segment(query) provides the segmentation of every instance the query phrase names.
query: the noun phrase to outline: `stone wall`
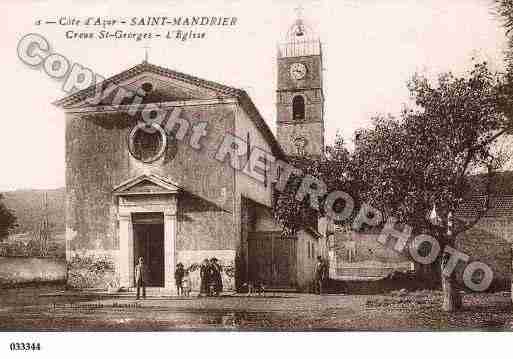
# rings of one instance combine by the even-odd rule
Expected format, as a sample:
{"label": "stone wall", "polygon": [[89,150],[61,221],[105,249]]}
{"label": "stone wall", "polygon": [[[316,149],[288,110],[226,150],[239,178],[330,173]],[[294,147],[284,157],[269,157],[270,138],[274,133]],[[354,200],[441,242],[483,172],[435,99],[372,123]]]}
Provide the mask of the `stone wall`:
{"label": "stone wall", "polygon": [[62,260],[57,260],[53,258],[35,258],[13,257],[0,257],[0,286],[9,286],[24,283],[38,283],[61,282],[65,282],[67,277],[66,266],[66,262]]}
{"label": "stone wall", "polygon": [[317,156],[321,154],[324,147],[324,124],[320,122],[311,123],[307,121],[302,122],[298,122],[293,124],[289,123],[285,124],[279,124],[277,131],[277,138],[285,153],[292,155],[297,155],[297,149],[294,143],[294,140],[299,137],[305,138],[307,142],[304,149],[306,153]]}
{"label": "stone wall", "polygon": [[[511,245],[513,244],[513,219],[507,218],[483,218],[471,229],[461,234],[458,238],[456,248],[470,257],[470,261],[476,260],[487,264],[492,270],[494,274],[494,280],[492,288],[501,289],[511,289],[512,259]],[[457,266],[458,273],[458,277],[461,277],[464,266]]]}
{"label": "stone wall", "polygon": [[323,108],[323,104],[320,89],[306,89],[308,90],[303,90],[291,92],[285,92],[279,93],[278,98],[280,106],[277,108],[278,124],[287,123],[300,123],[300,120],[293,121],[293,114],[292,110],[293,98],[298,95],[302,95],[305,100],[305,122],[322,122]]}
{"label": "stone wall", "polygon": [[[456,249],[469,256],[471,261],[480,261],[489,265],[494,274],[494,281],[491,288],[493,290],[507,289],[511,288],[512,259],[513,219],[505,218],[483,218],[477,225],[462,234],[457,238]],[[409,262],[409,258],[396,252],[392,248],[395,240],[390,240],[385,247],[377,241],[378,234],[365,234],[353,233],[349,235],[336,232],[335,249],[331,254],[333,260],[338,268],[348,268],[347,273],[355,272],[358,265],[362,267],[376,267],[386,265],[393,267],[399,264]],[[456,268],[456,278],[462,285],[462,276],[465,266],[460,262]],[[355,252],[350,262],[349,257],[351,242],[354,242]],[[337,270],[331,267],[333,273]]]}
{"label": "stone wall", "polygon": [[334,246],[331,251],[330,256],[330,275],[334,278],[348,278],[352,277],[357,278],[377,277],[384,276],[396,270],[403,271],[411,269],[412,265],[408,257],[400,253],[396,252],[393,248],[395,240],[391,239],[384,245],[377,241],[379,234],[374,233],[336,232]]}
{"label": "stone wall", "polygon": [[[252,200],[263,205],[270,207],[272,203],[271,178],[271,172],[269,167],[267,171],[267,183],[259,181],[252,177],[254,168],[253,167],[264,168],[265,164],[261,161],[255,163],[251,163],[247,160],[247,156],[243,156],[241,160],[242,171],[236,171],[235,177],[236,179],[236,190],[241,196]],[[235,125],[236,136],[246,141],[249,137],[251,149],[257,148],[266,152],[269,156],[268,168],[273,158],[271,148],[267,141],[251,119],[240,107],[237,111],[237,117]],[[258,174],[263,177],[263,173]]]}
{"label": "stone wall", "polygon": [[320,240],[314,237],[306,231],[302,230],[297,233],[296,246],[297,279],[297,283],[298,289],[305,292],[309,292],[314,290],[313,284],[315,267],[317,261],[315,257],[321,253],[321,245]]}
{"label": "stone wall", "polygon": [[233,230],[234,224],[234,219],[233,214],[226,211],[212,203],[196,197],[186,194],[184,194],[178,197],[178,211],[177,215],[178,223],[176,248],[178,251],[183,250],[193,251],[202,250],[236,250],[237,239]]}
{"label": "stone wall", "polygon": [[[66,131],[67,233],[67,246],[69,250],[100,250],[119,249],[117,241],[117,204],[112,195],[113,188],[123,182],[146,172],[154,173],[168,178],[182,186],[186,192],[210,202],[209,210],[216,207],[212,218],[218,216],[219,208],[228,213],[233,212],[234,188],[233,171],[227,163],[220,163],[213,158],[225,134],[233,130],[235,105],[227,105],[207,105],[183,107],[182,116],[192,124],[202,121],[208,121],[207,136],[202,141],[203,149],[199,151],[192,149],[188,144],[190,133],[182,141],[168,147],[165,155],[159,160],[151,164],[144,164],[136,160],[129,154],[127,142],[128,133],[137,121],[124,114],[94,115],[67,114]],[[227,240],[233,241],[233,236]],[[201,205],[202,211],[206,207]],[[212,181],[214,175],[216,180]]]}
{"label": "stone wall", "polygon": [[[277,105],[277,138],[285,153],[295,155],[297,152],[294,142],[296,138],[300,137],[306,139],[307,143],[304,150],[308,153],[315,155],[319,155],[323,152],[324,146],[324,118],[322,83],[322,59],[320,55],[288,58],[280,58],[278,61],[278,88],[276,101]],[[293,120],[293,98],[298,95],[303,96],[305,104],[305,116],[304,120]],[[290,65],[297,62],[302,63],[308,68],[304,79],[295,80],[290,77]]]}
{"label": "stone wall", "polygon": [[338,263],[349,263],[382,262],[382,263],[393,262],[398,263],[408,261],[408,257],[396,252],[393,248],[395,241],[391,237],[385,246],[376,240],[380,234],[375,234],[350,232],[349,234],[338,232],[335,235],[335,246],[337,259]]}

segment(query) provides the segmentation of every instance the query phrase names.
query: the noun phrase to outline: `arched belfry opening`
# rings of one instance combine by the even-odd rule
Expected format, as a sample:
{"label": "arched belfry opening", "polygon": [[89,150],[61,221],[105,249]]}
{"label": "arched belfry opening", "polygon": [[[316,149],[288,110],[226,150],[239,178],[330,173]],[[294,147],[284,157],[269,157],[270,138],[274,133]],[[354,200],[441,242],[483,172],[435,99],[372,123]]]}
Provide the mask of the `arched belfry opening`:
{"label": "arched belfry opening", "polygon": [[301,14],[299,11],[298,17],[290,27],[287,32],[283,43],[279,44],[278,49],[278,57],[292,57],[305,56],[320,55],[321,51],[321,45],[319,37],[309,24],[303,19]]}
{"label": "arched belfry opening", "polygon": [[305,118],[305,102],[304,97],[300,95],[296,95],[293,99],[292,109],[293,111],[293,120],[297,121],[306,119]]}

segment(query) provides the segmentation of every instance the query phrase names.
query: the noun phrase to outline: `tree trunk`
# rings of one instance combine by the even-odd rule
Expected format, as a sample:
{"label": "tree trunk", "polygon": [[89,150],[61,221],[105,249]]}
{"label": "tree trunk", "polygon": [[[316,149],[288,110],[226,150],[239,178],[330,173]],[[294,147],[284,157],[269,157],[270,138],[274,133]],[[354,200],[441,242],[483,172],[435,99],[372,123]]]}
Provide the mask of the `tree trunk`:
{"label": "tree trunk", "polygon": [[442,268],[441,280],[443,296],[442,310],[448,312],[453,312],[461,309],[462,303],[462,299],[459,291],[456,287],[454,279],[454,275],[448,276],[443,275],[443,260],[442,262]]}

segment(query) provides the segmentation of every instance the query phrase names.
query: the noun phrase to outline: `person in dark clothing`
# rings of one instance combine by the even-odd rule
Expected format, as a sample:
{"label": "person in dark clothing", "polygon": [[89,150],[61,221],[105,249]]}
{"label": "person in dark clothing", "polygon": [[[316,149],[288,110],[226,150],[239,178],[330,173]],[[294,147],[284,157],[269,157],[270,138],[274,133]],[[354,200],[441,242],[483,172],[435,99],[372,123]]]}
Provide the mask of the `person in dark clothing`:
{"label": "person in dark clothing", "polygon": [[175,283],[177,288],[177,292],[178,296],[182,295],[184,294],[183,289],[182,283],[185,272],[184,267],[182,263],[178,263],[174,274],[175,278]]}
{"label": "person in dark clothing", "polygon": [[205,259],[201,265],[200,270],[200,292],[199,296],[203,295],[207,295],[207,297],[209,293],[210,271],[210,263],[208,259]]}
{"label": "person in dark clothing", "polygon": [[321,256],[317,256],[317,263],[315,267],[314,280],[315,278],[315,289],[316,293],[320,295],[324,294],[325,285],[327,278],[328,274],[327,271],[327,267]]}
{"label": "person in dark clothing", "polygon": [[218,262],[217,258],[213,257],[210,261],[211,269],[211,276],[212,274],[211,282],[213,289],[214,294],[217,296],[221,293],[223,289],[222,278],[221,273],[222,269],[219,263]]}
{"label": "person in dark clothing", "polygon": [[145,275],[146,268],[144,264],[144,261],[142,257],[138,258],[138,262],[135,267],[135,278],[137,291],[136,294],[136,300],[140,299],[140,290],[142,286],[142,295],[144,300],[146,297]]}
{"label": "person in dark clothing", "polygon": [[216,270],[211,260],[209,260],[208,263],[208,270],[207,268],[208,274],[208,283],[207,288],[208,296],[214,296],[215,292],[216,282],[215,275],[216,277],[215,270]]}

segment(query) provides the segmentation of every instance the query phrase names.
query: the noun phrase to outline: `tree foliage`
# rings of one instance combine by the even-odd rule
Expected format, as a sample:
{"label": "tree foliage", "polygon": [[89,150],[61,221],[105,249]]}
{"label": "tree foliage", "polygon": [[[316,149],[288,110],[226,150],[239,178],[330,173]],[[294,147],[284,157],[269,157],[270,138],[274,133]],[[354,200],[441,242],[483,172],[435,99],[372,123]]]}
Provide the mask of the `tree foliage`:
{"label": "tree foliage", "polygon": [[497,14],[501,19],[506,32],[508,39],[508,48],[505,54],[508,68],[508,73],[511,74],[513,69],[513,6],[513,0],[495,0],[495,9]]}
{"label": "tree foliage", "polygon": [[[385,217],[395,217],[400,223],[412,225],[415,231],[430,233],[440,240],[442,245],[452,242],[452,238],[446,237],[448,221],[436,226],[427,217],[434,205],[441,214],[453,213],[463,201],[469,190],[468,176],[477,169],[485,169],[490,179],[502,164],[502,157],[493,151],[493,144],[498,138],[512,130],[508,112],[510,107],[508,91],[500,76],[491,72],[485,63],[477,64],[468,75],[462,76],[447,73],[440,75],[436,84],[432,84],[426,77],[415,75],[408,85],[415,107],[404,109],[398,118],[378,116],[374,119],[373,126],[360,132],[353,159],[354,176],[360,178],[363,184],[361,193],[363,200],[381,211]],[[468,229],[473,223],[458,227],[459,232]],[[478,216],[483,215],[486,210],[483,206]]]}
{"label": "tree foliage", "polygon": [[[344,191],[349,194],[354,198],[357,198],[357,191],[355,187],[355,183],[349,175],[353,172],[350,168],[351,164],[350,154],[345,145],[342,137],[338,135],[334,145],[327,148],[326,157],[321,159],[309,157],[289,157],[288,161],[292,166],[300,171],[300,174],[292,174],[284,190],[285,191],[275,193],[273,210],[275,219],[283,226],[285,232],[289,234],[293,234],[306,226],[317,227],[316,221],[319,216],[325,215],[324,207],[325,203],[326,195],[334,190]],[[307,196],[301,201],[297,200],[296,195],[302,182],[306,176],[311,176],[324,182],[328,193],[320,199],[318,208],[314,208],[311,204],[310,200]],[[340,205],[345,205],[343,201]]]}
{"label": "tree foliage", "polygon": [[3,196],[4,195],[0,194],[0,241],[4,239],[8,235],[10,230],[14,229],[16,225],[16,218],[14,214],[7,208],[3,202]]}
{"label": "tree foliage", "polygon": [[[305,225],[313,215],[322,215],[325,197],[320,199],[320,209],[313,212],[308,199],[299,202],[296,198],[297,191],[303,179],[309,175],[325,182],[329,193],[338,189],[352,195],[357,209],[360,202],[364,202],[380,210],[385,218],[394,217],[401,223],[413,226],[416,232],[430,233],[439,239],[442,245],[451,242],[452,238],[446,237],[448,221],[436,226],[427,217],[434,205],[440,214],[454,213],[470,190],[469,175],[478,170],[484,170],[490,179],[503,163],[503,154],[494,151],[494,144],[500,137],[511,132],[511,86],[498,74],[491,72],[486,63],[478,63],[468,74],[457,76],[451,73],[441,74],[435,84],[425,77],[417,74],[411,80],[408,85],[414,105],[404,109],[398,118],[387,116],[376,116],[371,127],[359,131],[354,152],[349,152],[339,135],[333,147],[328,147],[326,158],[322,160],[307,158],[290,157],[290,163],[301,170],[301,174],[292,176],[285,191],[276,195],[274,210],[275,216],[287,230],[293,232]],[[471,227],[487,209],[484,205],[474,222],[459,226],[455,234]],[[352,222],[353,216],[345,221]]]}

